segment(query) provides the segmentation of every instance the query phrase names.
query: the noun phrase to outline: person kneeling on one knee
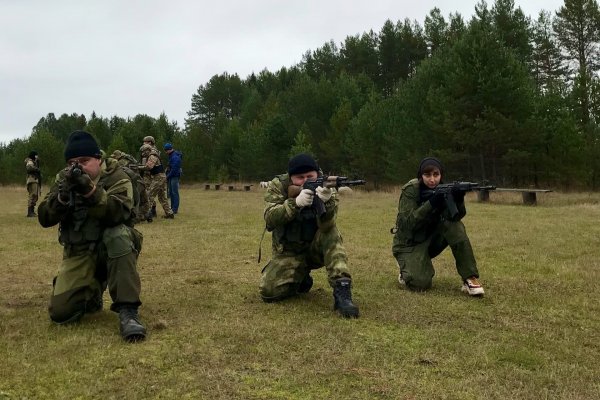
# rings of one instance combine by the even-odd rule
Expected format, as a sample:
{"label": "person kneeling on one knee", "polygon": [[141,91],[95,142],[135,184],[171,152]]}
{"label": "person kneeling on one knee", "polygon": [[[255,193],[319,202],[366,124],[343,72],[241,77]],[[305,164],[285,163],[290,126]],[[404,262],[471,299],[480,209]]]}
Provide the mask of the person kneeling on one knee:
{"label": "person kneeling on one knee", "polygon": [[453,219],[446,208],[445,195],[434,189],[442,182],[445,172],[441,162],[437,158],[429,157],[421,161],[416,178],[405,184],[401,189],[396,224],[392,231],[394,235],[392,250],[400,269],[398,281],[409,289],[419,291],[430,289],[435,271],[432,264],[432,259],[441,253],[446,247],[450,247],[455,258],[457,270],[462,279],[462,291],[472,296],[483,296],[484,290],[479,280],[479,274],[472,247],[461,219],[466,215],[464,200],[464,192],[457,191],[452,193],[459,213]]}
{"label": "person kneeling on one knee", "polygon": [[142,244],[142,234],[133,228],[134,205],[132,181],[114,158],[104,158],[95,139],[86,131],[75,131],[70,136],[65,148],[65,160],[68,166],[58,173],[54,184],[38,208],[38,220],[43,227],[50,227],[59,224],[59,241],[64,248],[62,261],[58,273],[54,279],[49,308],[50,319],[57,324],[75,323],[85,314],[100,311],[103,307],[103,293],[108,286],[112,301],[111,310],[119,314],[121,336],[127,341],[137,341],[146,338],[146,329],[139,320],[138,308],[141,304],[140,297],[141,284],[137,269],[137,260]]}
{"label": "person kneeling on one knee", "polygon": [[[269,183],[266,195],[264,216],[266,223],[266,229],[272,232],[272,260],[263,268],[259,291],[264,302],[276,301],[310,291],[313,281],[310,271],[325,266],[329,284],[333,288],[334,308],[344,317],[358,317],[359,313],[358,307],[353,304],[351,290],[352,279],[347,264],[346,252],[342,244],[342,239],[335,222],[338,200],[335,189],[317,187],[316,193],[309,189],[300,189],[305,182],[316,180],[321,174],[317,162],[309,154],[299,154],[289,160],[287,173],[277,176]],[[324,203],[325,212],[320,216],[312,204],[317,197]]]}

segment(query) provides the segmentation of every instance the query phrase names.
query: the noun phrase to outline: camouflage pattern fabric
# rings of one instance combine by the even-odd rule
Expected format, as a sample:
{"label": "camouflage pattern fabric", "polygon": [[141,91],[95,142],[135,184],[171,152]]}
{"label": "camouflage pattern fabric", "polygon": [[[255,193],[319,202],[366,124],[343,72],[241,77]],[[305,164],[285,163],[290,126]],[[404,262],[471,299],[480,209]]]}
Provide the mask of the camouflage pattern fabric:
{"label": "camouflage pattern fabric", "polygon": [[152,177],[148,172],[144,171],[143,174],[143,181],[146,191],[146,196],[148,200],[148,211],[149,211],[151,207],[155,207],[156,204],[154,198],[149,197],[149,189],[151,185],[152,181]]}
{"label": "camouflage pattern fabric", "polygon": [[36,161],[28,157],[24,160],[27,174],[26,183],[27,190],[28,194],[28,201],[27,203],[28,207],[35,207],[39,198],[40,192],[39,171],[39,167],[36,162]]}
{"label": "camouflage pattern fabric", "polygon": [[[440,254],[446,247],[450,247],[455,258],[457,271],[463,280],[473,276],[479,276],[473,250],[464,225],[461,221],[451,221],[445,218],[445,213],[440,213],[433,209],[428,201],[421,203],[419,199],[419,183],[417,179],[413,179],[402,187],[399,203],[395,232],[392,247],[392,252],[398,263],[401,275],[408,288],[415,290],[425,290],[431,287],[433,277],[435,273],[431,259]],[[457,204],[462,217],[466,214],[464,203]]]}
{"label": "camouflage pattern fabric", "polygon": [[[267,229],[273,231],[272,242],[273,259],[263,268],[260,286],[261,297],[266,300],[277,300],[297,294],[299,284],[310,271],[325,266],[329,283],[333,288],[336,280],[343,277],[351,278],[347,263],[347,258],[342,238],[335,224],[338,200],[336,192],[332,195],[331,199],[325,204],[326,212],[321,218],[317,217],[312,209],[306,208],[302,210],[295,205],[295,199],[287,198],[287,187],[289,183],[289,178],[286,174],[275,178],[270,182],[265,198],[265,218]],[[305,235],[306,232],[312,232],[312,235]],[[313,230],[313,220],[316,224]]]}
{"label": "camouflage pattern fabric", "polygon": [[154,202],[155,197],[158,197],[158,200],[162,207],[164,211],[165,215],[172,215],[173,213],[168,201],[166,191],[166,173],[159,173],[150,177],[150,185],[148,190],[148,194],[149,202]]}
{"label": "camouflage pattern fabric", "polygon": [[101,306],[102,293],[107,286],[112,300],[111,310],[117,311],[123,306],[139,306],[141,302],[139,296],[141,288],[136,265],[138,255],[141,250],[143,235],[132,227],[133,190],[131,180],[114,159],[108,158],[102,162],[100,175],[95,179],[96,190],[101,192],[95,204],[90,204],[87,199],[77,196],[73,207],[61,203],[58,198],[58,186],[64,179],[64,170],[58,173],[54,184],[38,208],[38,220],[43,227],[50,227],[60,223],[59,240],[64,247],[62,263],[54,280],[49,309],[51,319],[59,324],[77,320],[83,313],[97,311]]}
{"label": "camouflage pattern fabric", "polygon": [[[136,212],[137,220],[138,222],[144,220],[148,214],[151,206],[149,202],[147,186],[145,180],[140,173],[138,173],[134,182],[137,186],[139,197],[139,203]],[[132,171],[144,173],[143,171],[138,171],[139,165],[136,159],[132,156],[119,150],[115,150],[112,154],[111,157],[116,159],[120,165],[131,169]]]}
{"label": "camouflage pattern fabric", "polygon": [[[154,198],[158,196],[158,200],[162,207],[166,216],[174,214],[169,204],[167,196],[166,175],[164,172],[159,172],[154,174],[150,173],[147,178],[145,175],[144,180],[147,185],[149,203],[154,206],[155,202]],[[146,160],[144,169],[147,171],[152,171],[152,170],[162,166],[159,156],[159,152],[155,147],[151,147],[149,151],[145,144],[142,148],[142,155],[144,160]]]}
{"label": "camouflage pattern fabric", "polygon": [[38,183],[34,182],[32,183],[28,183],[27,186],[28,197],[27,206],[30,207],[35,207],[37,203],[39,196],[39,191],[40,191]]}

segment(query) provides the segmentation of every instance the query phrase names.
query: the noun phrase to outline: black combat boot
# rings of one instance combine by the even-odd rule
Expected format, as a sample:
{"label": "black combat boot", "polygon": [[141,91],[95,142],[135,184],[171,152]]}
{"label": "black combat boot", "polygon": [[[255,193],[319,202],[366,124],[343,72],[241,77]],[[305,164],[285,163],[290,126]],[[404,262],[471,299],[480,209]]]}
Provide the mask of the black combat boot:
{"label": "black combat boot", "polygon": [[347,278],[340,278],[335,281],[334,292],[333,291],[334,300],[334,310],[337,310],[343,317],[350,318],[352,317],[357,318],[359,315],[359,308],[352,303],[351,284],[351,279]]}
{"label": "black combat boot", "polygon": [[144,340],[146,336],[146,328],[142,324],[139,319],[138,311],[136,307],[124,307],[119,310],[120,327],[120,331],[121,335],[125,341],[129,342],[133,342],[140,341]]}
{"label": "black combat boot", "polygon": [[28,208],[27,217],[36,217],[37,215],[34,210],[34,206],[29,206]]}
{"label": "black combat boot", "polygon": [[151,207],[151,216],[153,217],[157,217],[156,205],[155,205]]}
{"label": "black combat boot", "polygon": [[297,291],[299,293],[305,293],[309,292],[313,285],[313,279],[310,274],[309,272],[300,283],[298,288]]}

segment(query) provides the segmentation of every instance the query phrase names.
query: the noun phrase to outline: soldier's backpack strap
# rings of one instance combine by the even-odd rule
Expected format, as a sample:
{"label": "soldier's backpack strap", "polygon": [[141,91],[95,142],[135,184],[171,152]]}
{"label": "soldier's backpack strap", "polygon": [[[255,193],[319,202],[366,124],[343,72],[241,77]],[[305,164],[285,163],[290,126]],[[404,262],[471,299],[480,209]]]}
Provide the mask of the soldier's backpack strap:
{"label": "soldier's backpack strap", "polygon": [[264,239],[265,234],[267,230],[267,229],[266,225],[265,228],[263,230],[259,244],[258,254],[257,263],[260,263],[261,259],[262,251],[262,243]]}

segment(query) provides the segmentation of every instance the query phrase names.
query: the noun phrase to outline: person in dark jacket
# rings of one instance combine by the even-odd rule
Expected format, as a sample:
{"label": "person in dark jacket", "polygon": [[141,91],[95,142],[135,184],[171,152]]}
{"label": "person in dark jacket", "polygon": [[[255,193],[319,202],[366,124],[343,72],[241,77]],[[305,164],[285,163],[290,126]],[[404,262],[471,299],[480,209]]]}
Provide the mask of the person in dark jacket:
{"label": "person in dark jacket", "polygon": [[142,234],[133,227],[133,212],[134,203],[132,180],[115,159],[103,157],[95,139],[86,131],[75,131],[69,137],[64,153],[67,167],[58,173],[54,184],[38,208],[38,221],[44,228],[59,225],[59,241],[63,248],[63,254],[59,270],[53,281],[49,310],[51,320],[60,325],[78,322],[85,314],[101,311],[103,307],[103,293],[108,288],[112,301],[111,310],[119,314],[121,336],[128,342],[145,339],[146,329],[139,320],[138,308],[141,304],[140,297],[141,285],[137,267],[137,259],[142,247]]}
{"label": "person in dark jacket", "polygon": [[171,204],[171,208],[174,214],[177,214],[180,203],[179,188],[179,182],[182,170],[181,166],[182,162],[182,154],[179,150],[174,150],[172,143],[165,143],[164,148],[169,158],[166,175],[167,179],[167,189]]}
{"label": "person in dark jacket", "polygon": [[449,246],[455,258],[457,270],[462,279],[462,291],[472,296],[483,296],[484,290],[479,280],[479,274],[472,247],[461,219],[466,215],[463,192],[452,193],[459,212],[457,216],[451,218],[447,210],[444,195],[434,190],[443,181],[444,169],[441,162],[437,158],[429,157],[421,161],[416,178],[404,185],[401,190],[395,227],[392,231],[394,235],[392,250],[400,269],[398,281],[409,289],[417,291],[428,290],[432,285],[432,279],[435,273],[431,260]]}

